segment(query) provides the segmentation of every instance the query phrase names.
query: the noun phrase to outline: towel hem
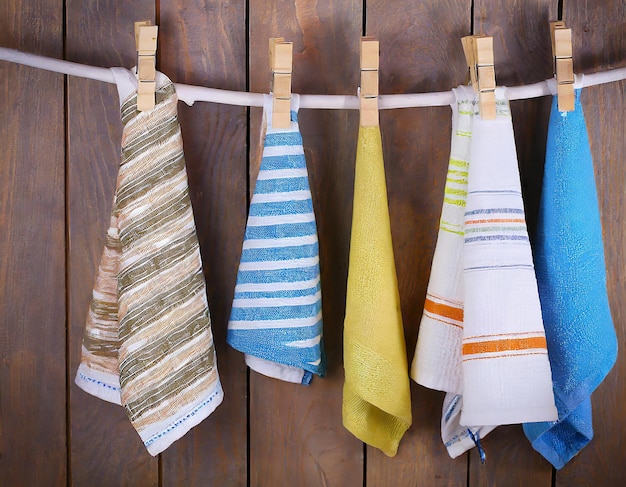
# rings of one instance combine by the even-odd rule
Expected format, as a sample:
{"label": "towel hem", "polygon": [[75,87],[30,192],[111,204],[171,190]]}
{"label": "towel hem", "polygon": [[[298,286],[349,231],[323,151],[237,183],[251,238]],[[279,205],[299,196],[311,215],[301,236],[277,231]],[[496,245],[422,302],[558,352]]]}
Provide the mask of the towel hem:
{"label": "towel hem", "polygon": [[458,394],[462,394],[462,388],[460,389],[453,387],[450,381],[445,381],[431,374],[427,374],[418,372],[414,373],[412,372],[410,376],[413,381],[422,386],[433,390],[442,391],[448,393]]}
{"label": "towel hem", "polygon": [[476,446],[473,440],[467,435],[448,446],[447,444],[446,446],[449,456],[453,459],[458,457],[465,453],[466,451],[470,450]]}
{"label": "towel hem", "polygon": [[461,416],[460,423],[463,426],[502,425],[528,423],[550,421],[556,421],[558,417],[556,406],[548,406],[537,408],[527,408],[484,411],[463,411]]}
{"label": "towel hem", "polygon": [[[545,433],[544,434],[531,443],[533,448],[539,453],[557,470],[561,470],[570,460],[576,456],[590,443],[593,438],[588,438],[584,445],[578,447],[573,451],[568,451],[568,455],[563,455],[559,454],[552,444],[544,439]],[[552,435],[554,439],[557,435]],[[545,432],[549,433],[549,430]]]}
{"label": "towel hem", "polygon": [[198,403],[189,411],[184,414],[180,415],[173,420],[169,421],[168,425],[160,432],[152,435],[148,439],[141,438],[150,455],[155,456],[167,449],[174,442],[183,437],[186,433],[205,419],[221,404],[224,394],[219,378],[216,387],[211,393]]}
{"label": "towel hem", "polygon": [[119,378],[93,369],[82,362],[78,368],[74,381],[77,386],[85,392],[98,398],[117,405],[121,405]]}
{"label": "towel hem", "polygon": [[[280,362],[268,353],[260,354],[262,353],[252,353],[249,347],[236,345],[229,337],[228,332],[226,340],[228,345],[244,354],[244,357],[249,367],[256,370],[248,364],[248,357],[254,357],[260,361],[268,362],[272,364],[276,364],[285,367],[291,367],[305,371],[307,371],[320,377],[325,377],[325,364],[324,353],[320,346],[320,355],[321,353],[320,365],[316,366],[312,366],[306,363],[299,363],[301,364]],[[261,371],[257,369],[257,372],[270,377],[279,378]]]}
{"label": "towel hem", "polygon": [[473,427],[466,429],[458,435],[456,435],[454,440],[449,440],[453,443],[445,442],[444,445],[446,446],[449,456],[454,459],[466,452],[477,446],[473,439],[470,436],[467,430],[470,430],[482,440],[498,426],[481,426],[477,428]]}
{"label": "towel hem", "polygon": [[403,430],[399,438],[388,437],[389,444],[382,446],[376,440],[376,436],[358,429],[358,425],[347,422],[344,418],[343,423],[344,427],[358,439],[369,445],[381,450],[387,457],[394,457],[397,453],[401,439],[405,432],[409,429],[410,425],[406,425],[403,421],[400,428],[395,428],[398,430],[402,428]]}
{"label": "towel hem", "polygon": [[305,373],[304,369],[289,365],[282,364],[264,359],[250,354],[244,354],[245,363],[253,370],[265,376],[293,383],[302,383]]}

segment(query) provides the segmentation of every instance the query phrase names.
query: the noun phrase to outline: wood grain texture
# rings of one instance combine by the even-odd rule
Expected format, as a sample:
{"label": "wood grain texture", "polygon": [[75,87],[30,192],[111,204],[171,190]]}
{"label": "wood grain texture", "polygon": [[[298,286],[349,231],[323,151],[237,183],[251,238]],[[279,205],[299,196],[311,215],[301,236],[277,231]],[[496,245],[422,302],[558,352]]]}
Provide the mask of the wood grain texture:
{"label": "wood grain texture", "polygon": [[[388,192],[392,234],[409,363],[413,358],[440,218],[450,146],[451,112],[449,107],[382,111],[380,118]],[[380,39],[380,93],[404,93],[448,90],[464,82],[467,70],[459,37],[470,33],[470,2],[465,0],[408,2],[395,2],[393,8],[382,0],[367,3],[367,33]],[[397,457],[389,458],[375,448],[367,447],[367,484],[374,486],[465,485],[467,474],[467,458],[450,459],[441,441],[440,430],[442,394],[420,387],[411,380],[413,425],[402,439]]]}
{"label": "wood grain texture", "polygon": [[[232,301],[246,218],[247,158],[246,142],[247,132],[247,110],[243,107],[198,103],[191,108],[179,102],[179,118],[182,130],[190,190],[202,256],[220,376],[224,390],[224,401],[213,414],[163,453],[162,485],[208,485],[245,486],[247,481],[247,371],[239,353],[226,344],[226,330]],[[245,1],[213,1],[185,2],[160,0],[160,31],[159,68],[174,81],[218,88],[246,91]]]}
{"label": "wood grain texture", "polygon": [[[252,372],[250,378],[250,485],[259,486],[273,485],[328,486],[362,485],[363,479],[363,446],[341,424],[341,405],[343,381],[342,338],[347,270],[358,113],[341,111],[302,110],[299,116],[319,233],[325,346],[328,359],[328,375],[322,379],[316,377],[308,387],[280,382]],[[360,1],[344,2],[306,0],[269,2],[254,0],[250,3],[250,83],[252,91],[265,92],[269,91],[268,38],[280,36],[294,43],[293,91],[297,93],[314,93],[355,94],[357,89],[362,10]],[[259,157],[260,110],[253,110],[251,122],[251,187],[256,179]]]}
{"label": "wood grain texture", "polygon": [[[65,252],[64,166],[63,76],[1,62],[0,67],[0,200],[0,244],[3,248],[0,263],[0,402],[0,485],[65,485],[67,477],[66,461],[65,326]],[[62,1],[14,1],[0,5],[0,45],[18,48],[50,56],[62,56]],[[42,17],[48,19],[44,25],[37,21]]]}
{"label": "wood grain texture", "polygon": [[[116,86],[77,78],[68,78],[67,116],[69,136],[68,152],[69,298],[70,339],[68,373],[70,383],[71,461],[72,482],[77,486],[108,486],[112,485],[153,486],[158,484],[158,461],[148,454],[138,435],[132,427],[123,408],[89,395],[73,384],[79,361],[86,316],[96,272],[99,264],[109,221],[119,163],[122,125],[120,119],[119,104]],[[119,2],[109,1],[94,3],[67,0],[67,56],[69,60],[107,67],[116,66],[132,67],[136,62],[133,21],[154,18],[153,1]]]}
{"label": "wood grain texture", "polygon": [[626,66],[626,39],[624,32],[624,20],[626,16],[626,4],[621,0],[605,0],[594,2],[590,2],[582,0],[563,0],[563,19],[568,27],[572,28],[572,38],[574,61],[574,72],[579,73],[588,73]]}
{"label": "wood grain texture", "polygon": [[[586,448],[556,475],[556,485],[560,487],[589,485],[591,478],[595,485],[618,486],[626,485],[626,465],[624,465],[622,440],[626,435],[623,406],[626,396],[623,385],[626,375],[626,358],[623,352],[626,348],[626,306],[623,298],[626,293],[626,252],[626,224],[623,217],[626,210],[626,166],[623,161],[626,156],[626,130],[623,122],[626,106],[625,81],[584,89],[582,96],[583,107],[593,156],[603,229],[609,298],[614,324],[618,335],[619,351],[617,363],[604,381],[592,395],[594,438]],[[626,65],[626,39],[624,35],[624,21],[626,10],[624,2],[611,0],[595,3],[565,0],[563,7],[563,18],[572,30],[575,72],[594,72]]]}
{"label": "wood grain texture", "polygon": [[552,77],[552,57],[549,22],[558,18],[558,2],[554,0],[535,0],[531,1],[517,0],[474,0],[474,34],[482,34],[494,36],[494,54],[497,86],[512,86],[536,82]]}
{"label": "wood grain texture", "polygon": [[548,121],[550,112],[552,99],[548,96],[529,100],[515,100],[510,103],[513,122],[514,132],[520,175],[527,225],[532,245],[534,238],[538,216],[544,168]]}
{"label": "wood grain texture", "polygon": [[[557,18],[558,2],[551,0],[536,0],[532,2],[476,0],[474,4],[474,33],[494,36],[494,53],[497,85],[509,86],[527,84],[543,80],[552,76],[552,60],[549,21]],[[483,442],[487,455],[487,464],[481,465],[476,451],[471,451],[469,485],[534,485],[538,487],[551,486],[552,468],[541,456],[532,449],[520,426],[497,427]],[[525,208],[531,240],[536,223],[545,155],[545,145],[550,104],[549,97],[541,99],[512,102],[511,107]]]}
{"label": "wood grain texture", "polygon": [[504,486],[515,486],[524,487],[528,486],[545,487],[551,487],[552,469],[550,464],[533,449],[523,432],[521,425],[510,425],[498,427],[481,441],[487,455],[486,464],[481,464],[475,448],[470,454],[469,487]]}

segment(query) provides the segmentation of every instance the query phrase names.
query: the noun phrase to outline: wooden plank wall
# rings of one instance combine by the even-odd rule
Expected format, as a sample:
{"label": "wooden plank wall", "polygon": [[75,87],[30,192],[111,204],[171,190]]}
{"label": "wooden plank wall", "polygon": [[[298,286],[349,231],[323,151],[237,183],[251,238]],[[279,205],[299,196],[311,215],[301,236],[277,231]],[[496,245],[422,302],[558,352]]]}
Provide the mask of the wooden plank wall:
{"label": "wooden plank wall", "polygon": [[[443,486],[532,485],[539,487],[587,485],[626,486],[621,438],[626,437],[626,358],[622,353],[615,368],[593,396],[595,439],[583,452],[558,473],[530,447],[519,426],[500,427],[483,441],[489,460],[482,466],[475,452],[451,461],[438,438],[442,394],[411,384],[414,423],[393,460],[356,440],[341,426],[342,339],[358,114],[353,111],[301,110],[300,118],[320,238],[324,322],[329,374],[306,387],[282,383],[247,371],[242,356],[224,343],[250,193],[259,167],[260,110],[211,104],[179,105],[191,191],[202,254],[225,399],[219,410],[156,459],[147,454],[120,407],[94,399],[73,385],[85,316],[109,218],[119,155],[121,128],[115,86],[0,62],[0,409],[0,485],[153,486]],[[132,66],[135,58],[132,21],[148,18],[160,24],[158,66],[174,81],[235,90],[268,91],[267,38],[280,35],[294,42],[294,91],[300,93],[355,94],[358,81],[358,40],[362,34],[378,36],[381,48],[380,90],[384,94],[448,90],[466,80],[460,37],[473,32],[494,35],[498,85],[535,83],[552,75],[548,21],[561,16],[574,31],[575,70],[588,73],[626,65],[626,8],[622,0],[533,0],[381,0],[336,2],[331,0],[158,0],[84,2],[77,0],[5,0],[0,7],[0,45],[99,66]],[[449,150],[450,110],[444,107],[384,111],[381,120],[394,245],[408,353],[413,353],[434,249]],[[584,90],[583,100],[595,164],[604,231],[610,300],[622,351],[626,335],[626,176],[625,81]],[[534,228],[540,194],[549,98],[512,102],[517,147],[531,233]]]}

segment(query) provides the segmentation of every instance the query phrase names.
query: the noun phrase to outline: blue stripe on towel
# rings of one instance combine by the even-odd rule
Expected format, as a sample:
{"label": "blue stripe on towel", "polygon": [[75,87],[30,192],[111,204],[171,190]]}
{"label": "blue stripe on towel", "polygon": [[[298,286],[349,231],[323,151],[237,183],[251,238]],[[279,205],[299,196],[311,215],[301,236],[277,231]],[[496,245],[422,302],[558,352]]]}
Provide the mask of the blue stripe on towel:
{"label": "blue stripe on towel", "polygon": [[254,320],[267,321],[295,319],[303,319],[316,316],[321,308],[321,300],[317,302],[309,305],[293,305],[275,306],[267,307],[263,306],[253,307],[232,307],[230,321],[252,321]]}
{"label": "blue stripe on towel", "polygon": [[309,236],[316,234],[316,225],[314,220],[310,222],[300,223],[292,223],[271,225],[253,226],[248,226],[245,233],[245,239],[266,239],[289,238]]}
{"label": "blue stripe on towel", "polygon": [[519,214],[524,215],[524,209],[514,208],[484,208],[482,209],[477,209],[465,212],[465,216],[468,216],[480,214],[495,214],[499,213],[508,214]]}
{"label": "blue stripe on towel", "polygon": [[257,262],[280,261],[290,260],[314,257],[319,255],[318,242],[311,244],[295,246],[264,248],[250,248],[242,250],[241,262]]}
{"label": "blue stripe on towel", "polygon": [[295,200],[283,202],[271,202],[255,203],[251,204],[249,214],[251,216],[272,216],[313,213],[312,199],[306,199],[304,200]]}
{"label": "blue stripe on towel", "polygon": [[310,267],[284,269],[245,271],[239,271],[237,284],[262,283],[286,283],[312,280],[319,276],[319,265],[308,266]]}
{"label": "blue stripe on towel", "polygon": [[302,138],[300,132],[268,132],[265,139],[264,147],[268,147],[289,146],[297,146],[302,145]]}
{"label": "blue stripe on towel", "polygon": [[271,298],[279,298],[283,299],[303,297],[314,295],[321,290],[321,286],[319,281],[316,286],[304,289],[282,290],[260,291],[253,291],[235,292],[234,299],[248,299]]}
{"label": "blue stripe on towel", "polygon": [[529,238],[524,235],[488,235],[486,236],[479,236],[475,237],[465,238],[465,243],[468,243],[480,241],[517,241],[528,242]]}
{"label": "blue stripe on towel", "polygon": [[255,188],[255,194],[261,194],[280,193],[305,190],[310,191],[307,177],[297,177],[295,178],[287,178],[269,179],[257,180]]}
{"label": "blue stripe on towel", "polygon": [[[325,364],[324,357],[320,356],[321,341],[313,346],[301,348],[286,345],[286,343],[312,339],[318,336],[315,332],[323,327],[320,321],[314,326],[287,329],[277,328],[242,330],[238,329],[229,329],[227,333],[227,344],[236,344],[236,348],[248,354],[257,356],[264,359],[295,367],[299,367],[319,375],[323,375]],[[316,366],[311,364],[321,360]],[[267,344],[274,344],[268,348]]]}
{"label": "blue stripe on towel", "polygon": [[[289,343],[307,340],[311,340],[319,336],[314,326],[305,326],[303,327],[293,327],[288,329],[280,328],[267,328],[251,330],[234,329],[229,330],[227,334],[228,339],[234,339],[241,340],[241,343],[247,343],[251,350],[260,339],[266,339],[272,342],[276,342]],[[318,325],[322,325],[319,321]]]}
{"label": "blue stripe on towel", "polygon": [[292,154],[290,155],[267,156],[263,158],[263,170],[293,169],[299,169],[306,168],[306,160],[303,154]]}

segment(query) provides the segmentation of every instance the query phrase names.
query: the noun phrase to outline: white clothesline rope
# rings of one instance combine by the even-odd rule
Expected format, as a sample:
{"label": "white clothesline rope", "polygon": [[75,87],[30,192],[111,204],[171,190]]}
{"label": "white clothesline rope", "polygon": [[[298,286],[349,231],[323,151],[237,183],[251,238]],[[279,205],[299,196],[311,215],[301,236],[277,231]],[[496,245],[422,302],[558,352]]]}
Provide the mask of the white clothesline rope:
{"label": "white clothesline rope", "polygon": [[[23,52],[12,49],[0,47],[0,60],[12,62],[59,73],[115,84],[115,80],[111,70]],[[263,94],[225,90],[175,83],[178,98],[191,106],[197,101],[243,106],[263,107]],[[455,101],[452,91],[427,93],[383,95],[379,95],[379,109],[387,109],[422,107],[447,106]],[[359,101],[357,95],[316,95],[302,94],[300,98],[300,108],[334,109],[359,109]],[[506,89],[507,99],[512,100],[526,99],[550,95],[555,91],[555,79],[548,80],[524,86],[510,87]],[[626,79],[626,67],[585,75],[576,75],[576,88],[582,88]]]}

